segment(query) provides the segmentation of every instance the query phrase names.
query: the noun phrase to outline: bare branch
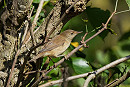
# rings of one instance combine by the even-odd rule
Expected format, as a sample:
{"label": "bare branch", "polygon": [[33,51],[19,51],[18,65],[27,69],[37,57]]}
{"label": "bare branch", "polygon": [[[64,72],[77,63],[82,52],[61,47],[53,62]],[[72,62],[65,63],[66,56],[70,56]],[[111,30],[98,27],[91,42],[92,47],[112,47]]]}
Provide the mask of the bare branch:
{"label": "bare branch", "polygon": [[70,9],[80,0],[76,0],[66,11],[66,13],[69,13]]}
{"label": "bare branch", "polygon": [[116,13],[117,9],[118,0],[116,0],[115,10],[114,10]]}
{"label": "bare branch", "polygon": [[[104,29],[107,29],[107,26],[109,22],[116,12],[117,4],[118,0],[117,0],[115,10],[114,11],[108,19],[106,23],[104,23],[106,24],[102,23]],[[95,78],[95,74],[94,76],[93,74],[89,76],[86,80],[84,84],[84,87],[87,87],[89,83],[91,80],[91,79]],[[102,29],[101,28],[101,30],[102,30]]]}
{"label": "bare branch", "polygon": [[113,81],[104,87],[113,87],[117,86],[123,82],[130,77],[130,69],[128,72],[118,79],[117,79]]}
{"label": "bare branch", "polygon": [[[49,82],[48,82],[44,84],[39,86],[39,87],[43,87],[50,86],[60,83],[64,82],[63,81],[63,79],[58,80]],[[74,76],[73,76],[66,78],[65,82],[66,81],[68,81],[76,79],[85,77],[89,75],[89,73],[84,73],[86,74],[82,74]]]}
{"label": "bare branch", "polygon": [[[39,4],[39,7],[38,7],[36,15],[30,28],[30,33],[31,33],[32,41],[34,46],[36,46],[36,43],[34,39],[34,34],[33,34],[33,31],[36,25],[36,23],[38,19],[38,17],[40,13],[41,12],[42,6],[44,2],[44,0],[41,0]],[[21,80],[21,78],[20,79],[18,79],[18,81],[16,85],[19,85],[20,82]],[[31,17],[31,14],[27,16],[29,16],[29,19]],[[27,61],[27,59],[30,57],[28,56],[28,58],[26,58],[26,61]],[[30,53],[28,53],[30,56],[31,52]],[[21,50],[19,49],[18,52]],[[23,71],[24,68],[21,71]],[[31,13],[32,13],[32,10]],[[17,57],[18,55],[16,56]],[[25,64],[22,64],[25,65]],[[24,41],[25,39],[23,41]],[[24,45],[22,44],[22,45]],[[22,46],[21,47],[22,47]],[[18,53],[19,54],[19,53]],[[17,59],[16,59],[17,60]],[[16,62],[15,63],[16,63]],[[26,63],[26,62],[25,62]],[[12,66],[13,67],[13,66]],[[24,66],[23,67],[24,67]]]}
{"label": "bare branch", "polygon": [[105,27],[104,27],[95,34],[89,38],[84,42],[84,44],[79,45],[78,47],[71,51],[68,55],[63,58],[58,62],[56,63],[52,66],[50,67],[52,68],[48,69],[44,75],[45,76],[41,75],[39,78],[33,85],[35,85],[40,81],[42,77],[46,76],[48,73],[59,65],[63,63],[65,60],[70,59],[68,58],[80,49],[80,48],[84,46],[85,43],[86,43],[98,35],[105,30],[106,30],[107,26],[106,28],[107,24],[108,22],[109,24],[110,18],[112,17],[111,15],[107,22]]}
{"label": "bare branch", "polygon": [[80,43],[85,45],[83,46],[88,48],[89,46],[86,45],[84,41],[85,41],[85,38],[88,33],[87,31],[86,34],[85,34],[80,42],[82,42]]}
{"label": "bare branch", "polygon": [[36,41],[35,43],[34,35],[33,31],[36,25],[36,23],[38,19],[38,17],[42,9],[42,6],[44,2],[44,0],[41,0],[38,7],[35,17],[32,24],[30,28],[30,34],[32,38],[33,45],[36,46]]}
{"label": "bare branch", "polygon": [[12,75],[14,71],[15,63],[16,65],[18,54],[19,56],[20,49],[18,49],[17,54],[16,52],[15,58],[13,62],[13,63],[10,74],[8,80],[6,87],[9,87],[10,82],[12,77]]}
{"label": "bare branch", "polygon": [[84,84],[84,87],[87,87],[90,81],[95,78],[95,76],[104,71],[117,65],[121,63],[130,59],[130,55],[128,56],[127,56],[123,58],[117,60],[101,68],[94,72],[96,73],[89,75]]}
{"label": "bare branch", "polygon": [[122,11],[119,12],[114,13],[117,14],[128,12],[130,11],[130,9]]}
{"label": "bare branch", "polygon": [[[91,78],[94,73],[95,75],[95,72],[96,72],[97,75],[97,72],[102,70],[104,68],[102,67],[103,68],[101,68],[96,71],[95,71],[82,74],[74,76],[73,76],[66,78],[65,82],[66,81],[68,81],[80,78],[86,77],[90,75],[90,73],[91,75],[92,73]],[[60,83],[64,82],[63,81],[63,79],[58,80],[49,82],[48,82],[39,86],[40,87],[45,87],[50,86]],[[128,57],[120,58],[120,59],[113,62],[116,63],[117,66],[117,64],[116,61],[120,61],[118,64],[122,62],[127,61],[129,58],[130,60],[130,56],[126,56]],[[130,74],[130,70],[129,72],[126,72],[128,73],[122,76],[123,77],[127,77],[128,78]],[[111,64],[107,64],[109,65],[103,66],[106,67],[110,65]],[[114,67],[112,66],[110,67],[109,68]],[[121,62],[121,60],[122,60],[122,61]],[[107,87],[107,86],[106,85],[106,87]],[[108,69],[108,68],[107,68],[107,69]]]}
{"label": "bare branch", "polygon": [[56,28],[61,22],[66,15],[67,14],[68,14],[70,10],[79,0],[76,0],[64,13],[61,17],[60,19],[55,26],[54,26],[46,37],[44,43],[48,42],[48,40],[50,36],[55,30]]}
{"label": "bare branch", "polygon": [[[27,20],[25,20],[25,23],[24,21],[26,28],[25,26],[25,31],[23,36],[22,43],[21,42],[20,47],[17,51],[15,55],[15,59],[14,59],[13,63],[10,74],[8,80],[6,87],[9,87],[10,82],[12,77],[13,71],[14,73],[14,68],[17,61],[17,58],[20,53],[21,48],[23,44],[23,42],[25,39],[26,34],[28,29],[28,26],[29,24]],[[28,18],[30,19],[32,12],[32,10],[30,14],[28,14]],[[32,9],[33,11],[33,8]]]}

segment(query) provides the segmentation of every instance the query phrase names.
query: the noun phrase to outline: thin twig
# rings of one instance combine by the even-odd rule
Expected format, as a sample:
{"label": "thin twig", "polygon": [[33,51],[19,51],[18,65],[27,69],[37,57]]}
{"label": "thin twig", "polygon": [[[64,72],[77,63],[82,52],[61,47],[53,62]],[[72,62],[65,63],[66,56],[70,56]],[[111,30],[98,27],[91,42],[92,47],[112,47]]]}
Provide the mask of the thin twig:
{"label": "thin twig", "polygon": [[29,22],[33,11],[34,10],[34,6],[33,6],[30,13],[28,14],[27,19],[26,21],[25,19],[25,26],[26,26],[22,40],[22,42],[20,46],[21,48],[24,44],[24,41],[26,37],[28,30],[29,26]]}
{"label": "thin twig", "polygon": [[37,46],[32,47],[28,53],[25,57],[24,63],[23,64],[20,69],[18,80],[15,86],[16,87],[18,87],[23,77],[23,72],[26,64],[30,56],[30,55],[32,52],[33,51],[38,47],[39,47],[39,45],[35,45]]}
{"label": "thin twig", "polygon": [[9,86],[10,84],[10,80],[11,82],[12,75],[14,71],[15,63],[16,65],[18,54],[19,56],[20,49],[18,49],[17,54],[16,52],[15,58],[13,62],[13,63],[10,74],[8,80],[6,87],[11,87]]}
{"label": "thin twig", "polygon": [[130,12],[130,8],[129,10],[119,11],[121,12],[117,12],[114,14],[118,14],[126,12]]}
{"label": "thin twig", "polygon": [[33,0],[30,0],[29,3],[28,8],[30,8],[33,2]]}
{"label": "thin twig", "polygon": [[[41,0],[39,4],[39,6],[37,10],[36,15],[30,28],[30,32],[32,39],[33,45],[36,46],[36,43],[34,39],[33,29],[35,28],[37,20],[38,20],[38,17],[41,11],[43,3],[44,3],[44,0]],[[26,65],[27,61],[28,60],[30,55],[32,52],[33,51],[30,51],[25,59],[23,66],[21,67],[20,76],[18,77],[20,77],[17,82],[16,86],[19,86],[20,81],[21,81],[24,69],[25,65]],[[31,17],[31,16],[30,15],[30,17]]]}
{"label": "thin twig", "polygon": [[[62,63],[66,60],[70,58],[69,57],[81,48],[84,44],[80,45],[69,53],[68,55],[63,58],[58,62],[56,63],[49,69],[47,71],[44,75],[46,75],[52,70]],[[85,43],[86,43],[98,35],[102,32],[107,29],[107,26],[109,22],[115,13],[115,10],[110,17],[108,19],[104,26],[104,27],[91,37],[86,40]],[[41,75],[39,78],[33,85],[34,86],[40,81],[42,77],[45,77]]]}
{"label": "thin twig", "polygon": [[66,11],[66,13],[69,13],[70,9],[80,0],[76,0]]}
{"label": "thin twig", "polygon": [[[64,81],[68,81],[81,78],[89,76],[91,74],[95,74],[95,72],[99,71],[101,68],[96,71],[86,73],[78,75],[72,76],[71,76],[65,79],[67,80]],[[59,79],[61,80],[51,81],[46,83],[39,86],[40,87],[45,87],[50,86],[60,83],[64,82],[63,81],[63,79]],[[125,60],[124,61],[128,61],[126,60],[130,59],[130,56],[125,57]],[[118,60],[118,61],[122,60],[124,59],[121,58],[119,59]],[[107,65],[103,67],[106,67],[110,64]],[[113,62],[116,62],[117,60],[115,61]],[[121,63],[123,61],[120,62]],[[111,68],[110,66],[109,68]],[[112,67],[113,67],[113,66],[112,65]],[[103,69],[104,68],[102,68],[102,69]],[[129,71],[129,73],[130,73],[130,72]],[[128,75],[128,74],[127,73],[127,75]]]}
{"label": "thin twig", "polygon": [[[36,85],[41,79],[43,77],[49,73],[49,72],[55,68],[59,65],[63,63],[65,60],[69,59],[69,57],[79,50],[84,44],[82,44],[80,45],[69,53],[68,55],[63,58],[58,62],[53,65],[50,69],[48,69],[44,75],[44,76],[42,74],[39,78],[33,85]],[[91,37],[86,40],[85,43],[86,43],[98,35],[106,29],[107,28],[103,28],[100,30],[95,34]]]}
{"label": "thin twig", "polygon": [[106,87],[112,87],[119,86],[119,84],[120,84],[130,77],[130,69],[128,72],[118,79],[115,80],[105,86]]}
{"label": "thin twig", "polygon": [[117,10],[118,0],[116,0],[115,11],[114,9],[115,13]]}
{"label": "thin twig", "polygon": [[64,13],[61,17],[60,19],[55,26],[54,26],[46,37],[44,43],[48,42],[50,35],[54,32],[56,28],[61,22],[66,15],[67,14],[68,14],[70,10],[79,0],[76,0]]}
{"label": "thin twig", "polygon": [[[21,45],[19,49],[18,48],[16,55],[15,53],[15,58],[13,62],[13,63],[10,74],[8,80],[6,87],[9,87],[10,82],[12,77],[13,71],[14,73],[14,68],[17,61],[17,58],[20,52],[21,48],[23,44],[24,43],[19,44]],[[28,29],[28,23],[25,19],[25,22],[24,22],[26,26],[24,34],[22,41],[22,43],[25,39],[25,36]],[[31,13],[27,15],[29,15],[28,18],[30,19],[31,16],[29,16],[33,13],[31,12]],[[32,8],[32,10],[33,10],[33,9]]]}
{"label": "thin twig", "polygon": [[[76,79],[85,77],[89,75],[89,73],[84,73],[86,74],[82,74],[74,76],[73,76],[66,78],[65,82],[66,81],[70,81]],[[64,82],[63,81],[63,79],[58,80],[49,82],[48,82],[44,84],[39,86],[39,87],[43,87],[50,86],[60,83]]]}
{"label": "thin twig", "polygon": [[37,71],[32,71],[25,73],[26,75],[38,72],[40,71],[35,70]]}
{"label": "thin twig", "polygon": [[[104,29],[107,29],[107,26],[109,22],[114,15],[116,11],[117,10],[115,10],[108,19],[106,23],[104,24],[102,24]],[[93,79],[93,76],[89,75],[91,76],[89,76],[91,79],[86,79],[85,84],[84,82],[84,87],[87,87],[89,81],[90,83],[90,80]],[[102,29],[101,28],[101,30],[102,30]],[[90,36],[90,38],[91,38],[91,37]]]}
{"label": "thin twig", "polygon": [[114,15],[116,12],[115,10],[108,19],[104,26],[104,28],[108,29],[107,28],[107,26],[111,19]]}
{"label": "thin twig", "polygon": [[80,44],[84,44],[84,47],[88,47],[84,41],[85,41],[85,38],[88,33],[87,31],[86,34],[85,34],[80,42],[82,43]]}
{"label": "thin twig", "polygon": [[28,20],[30,20],[32,13],[34,9],[34,5],[31,10],[29,15],[28,16]]}
{"label": "thin twig", "polygon": [[36,44],[33,31],[37,23],[38,17],[39,16],[42,9],[42,6],[44,2],[44,0],[41,0],[38,7],[35,17],[30,28],[30,34],[32,38],[33,45],[36,46]]}
{"label": "thin twig", "polygon": [[97,75],[102,72],[117,65],[121,63],[130,59],[130,55],[128,56],[127,56],[123,58],[117,60],[101,68],[94,72],[96,73],[89,75],[84,84],[84,87],[87,87],[90,81],[94,78],[95,78],[95,75]]}
{"label": "thin twig", "polygon": [[27,20],[25,20],[25,24],[26,28],[25,27],[24,33],[20,47],[22,47],[23,43],[23,41],[24,41],[28,30],[29,24]]}
{"label": "thin twig", "polygon": [[[33,46],[36,46],[36,42],[34,36],[34,32],[33,31],[37,23],[38,17],[39,16],[42,9],[42,8],[44,1],[45,0],[41,0],[38,7],[37,11],[35,15],[35,17],[30,28],[30,33],[32,40]],[[40,60],[37,60],[36,64],[37,66],[37,70],[40,66]],[[34,79],[38,80],[37,79],[40,75],[39,71],[38,73],[37,71],[36,78]],[[35,50],[35,51],[37,55],[37,50]]]}

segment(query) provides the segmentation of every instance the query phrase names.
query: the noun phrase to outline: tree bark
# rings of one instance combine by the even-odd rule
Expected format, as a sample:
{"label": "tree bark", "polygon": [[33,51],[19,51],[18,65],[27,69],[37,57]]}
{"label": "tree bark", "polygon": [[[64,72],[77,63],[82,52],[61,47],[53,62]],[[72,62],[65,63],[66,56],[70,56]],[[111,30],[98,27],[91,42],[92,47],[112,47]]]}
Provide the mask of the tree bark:
{"label": "tree bark", "polygon": [[[30,9],[32,2],[31,0],[6,0],[6,7],[4,4],[3,0],[1,2],[0,0],[0,5],[3,5],[0,7],[5,7],[1,9],[0,10],[0,79],[0,87],[2,87],[6,86],[9,75],[11,70],[15,55],[20,47],[22,39],[22,35],[24,34],[25,28],[26,27],[24,24],[25,21],[27,17],[28,13],[30,13]],[[59,33],[62,27],[73,17],[85,10],[87,1],[85,0],[78,0],[81,2],[76,3],[72,9],[65,15],[64,19],[60,22],[62,16],[68,7],[72,5],[76,0],[59,0],[51,11],[45,19],[44,21],[38,29],[34,31],[35,41],[38,43],[40,43],[44,40],[40,38],[45,36],[45,30],[47,30],[47,34],[55,27],[56,27],[55,31],[51,34],[50,38],[52,38]],[[14,71],[12,76],[10,86],[14,86],[18,80],[18,76],[20,71],[20,67],[21,67],[24,61],[26,55],[28,51],[29,48],[30,50],[33,46],[31,39],[30,33],[28,32],[26,36],[26,38],[23,42],[24,45],[21,47],[19,56],[16,64],[15,65]],[[25,76],[22,81],[23,84],[20,85],[25,86],[26,86],[31,79],[28,79],[33,76],[35,75],[30,76],[29,74],[29,76]],[[24,72],[30,71],[35,68],[29,64],[27,64],[25,68],[24,66]],[[42,48],[40,47],[37,49],[39,50]],[[60,23],[57,25],[58,21]],[[33,54],[30,55],[33,56]]]}

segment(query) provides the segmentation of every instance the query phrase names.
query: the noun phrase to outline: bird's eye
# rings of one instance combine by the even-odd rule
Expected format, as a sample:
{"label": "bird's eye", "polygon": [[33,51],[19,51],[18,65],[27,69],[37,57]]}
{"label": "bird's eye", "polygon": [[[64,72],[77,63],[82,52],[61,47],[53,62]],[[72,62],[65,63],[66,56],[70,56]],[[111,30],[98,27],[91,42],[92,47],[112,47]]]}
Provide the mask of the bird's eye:
{"label": "bird's eye", "polygon": [[71,32],[71,36],[73,33],[74,32]]}

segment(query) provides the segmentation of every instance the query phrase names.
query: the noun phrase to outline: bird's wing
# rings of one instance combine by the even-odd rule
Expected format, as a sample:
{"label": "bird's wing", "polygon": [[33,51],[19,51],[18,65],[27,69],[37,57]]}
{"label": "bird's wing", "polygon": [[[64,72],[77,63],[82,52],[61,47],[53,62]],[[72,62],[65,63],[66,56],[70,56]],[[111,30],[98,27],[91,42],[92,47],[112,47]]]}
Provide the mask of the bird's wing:
{"label": "bird's wing", "polygon": [[[65,39],[61,37],[59,38],[60,37],[56,37],[54,38],[46,44],[45,45],[42,50],[39,51],[39,53],[52,50],[60,46],[64,45],[65,41]],[[60,40],[59,41],[59,39],[60,39]]]}

